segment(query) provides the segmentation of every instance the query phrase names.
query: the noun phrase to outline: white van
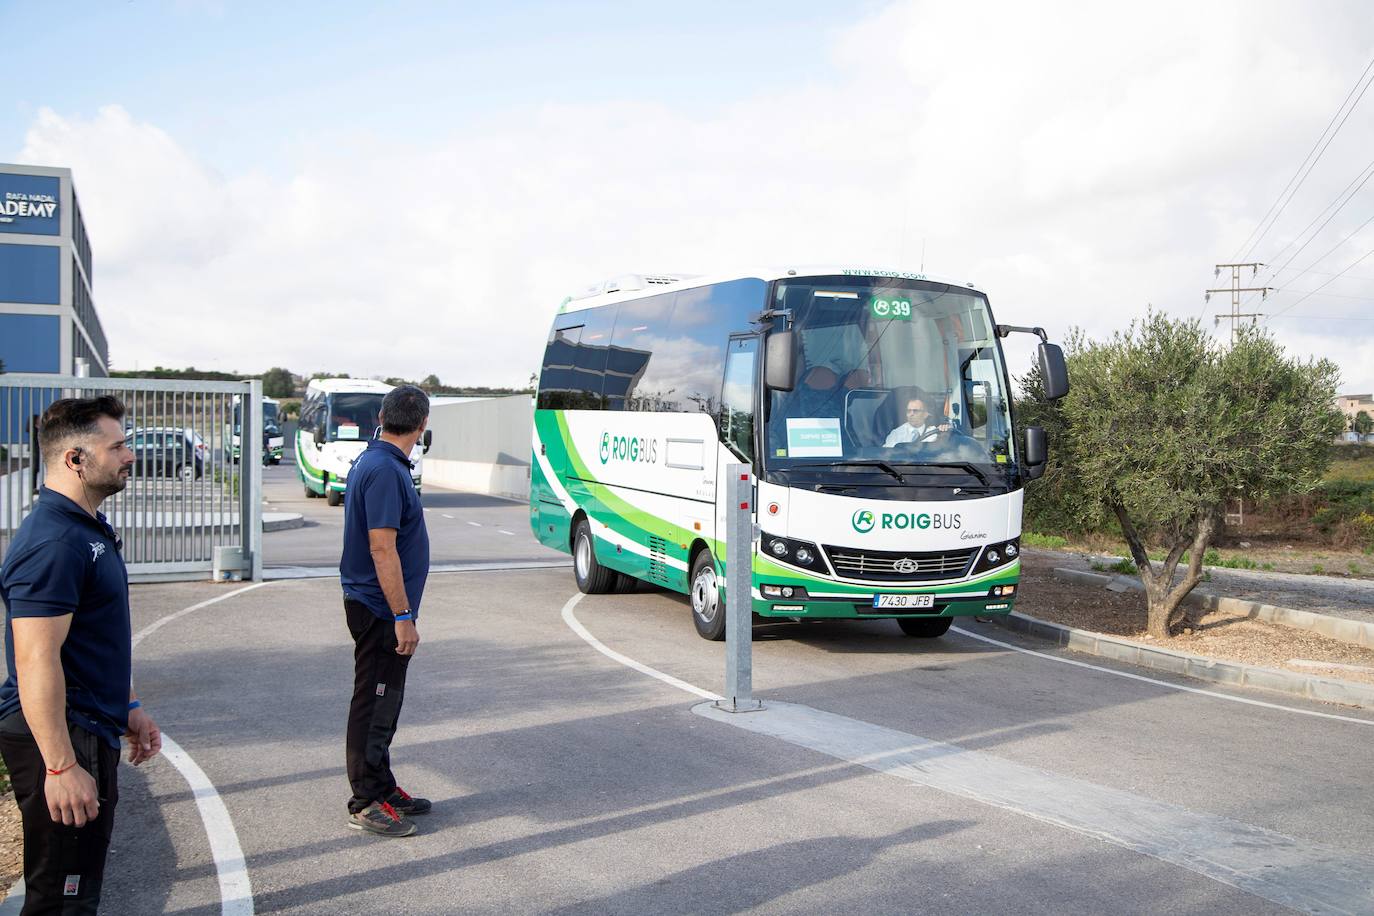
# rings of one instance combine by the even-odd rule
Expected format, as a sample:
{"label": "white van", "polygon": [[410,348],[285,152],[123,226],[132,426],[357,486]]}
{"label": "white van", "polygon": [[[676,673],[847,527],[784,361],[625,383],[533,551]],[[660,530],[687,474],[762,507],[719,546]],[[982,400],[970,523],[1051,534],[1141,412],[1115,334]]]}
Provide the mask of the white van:
{"label": "white van", "polygon": [[[394,386],[370,379],[329,378],[310,380],[302,403],[295,448],[297,469],[307,497],[325,496],[330,506],[342,504],[350,467],[380,429],[379,417],[384,397]],[[426,431],[423,443],[417,443],[411,455],[413,483],[418,494],[421,489],[421,462],[430,440],[430,433]]]}

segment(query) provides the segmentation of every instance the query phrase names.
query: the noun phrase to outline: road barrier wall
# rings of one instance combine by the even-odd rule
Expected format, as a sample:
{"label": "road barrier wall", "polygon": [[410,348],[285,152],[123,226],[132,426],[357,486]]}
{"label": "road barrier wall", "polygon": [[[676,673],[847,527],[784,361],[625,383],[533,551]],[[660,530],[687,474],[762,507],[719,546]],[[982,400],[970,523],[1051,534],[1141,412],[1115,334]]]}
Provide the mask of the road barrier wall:
{"label": "road barrier wall", "polygon": [[533,398],[528,395],[513,396],[434,406],[431,411],[429,428],[433,431],[433,444],[423,461],[423,482],[444,487],[488,494],[523,501],[529,499]]}

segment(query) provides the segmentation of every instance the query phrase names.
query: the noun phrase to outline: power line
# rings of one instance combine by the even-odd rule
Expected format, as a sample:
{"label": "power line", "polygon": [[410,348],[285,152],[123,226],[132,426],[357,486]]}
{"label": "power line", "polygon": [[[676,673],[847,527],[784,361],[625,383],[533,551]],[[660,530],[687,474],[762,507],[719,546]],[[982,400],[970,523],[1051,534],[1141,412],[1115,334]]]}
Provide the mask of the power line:
{"label": "power line", "polygon": [[[1371,84],[1365,80],[1374,69],[1374,58],[1369,63],[1334,114],[1293,176],[1257,226],[1238,250],[1233,260],[1238,261],[1250,256],[1281,215],[1352,112]],[[1341,117],[1342,110],[1346,114]]]}
{"label": "power line", "polygon": [[1335,200],[1325,208],[1272,259],[1277,260],[1289,246],[1308,233],[1308,231],[1327,210],[1336,205],[1321,225],[1283,263],[1270,274],[1271,279],[1286,268],[1303,250],[1315,240],[1331,221],[1337,215],[1374,175],[1374,159],[1336,196]]}
{"label": "power line", "polygon": [[[1341,276],[1346,271],[1342,271],[1315,289],[1307,293],[1291,304],[1273,313],[1266,319],[1266,323],[1271,320],[1288,311],[1318,292]],[[1370,250],[1349,265],[1346,270],[1353,268],[1374,254],[1374,248]],[[1374,221],[1373,216],[1370,221]]]}
{"label": "power line", "polygon": [[1219,276],[1222,268],[1231,268],[1231,287],[1205,290],[1204,303],[1208,302],[1213,293],[1231,292],[1231,312],[1225,315],[1218,313],[1216,317],[1217,324],[1224,317],[1230,317],[1233,344],[1239,333],[1239,320],[1244,317],[1255,319],[1261,317],[1261,313],[1240,313],[1241,293],[1248,292],[1258,292],[1265,296],[1269,289],[1265,287],[1241,288],[1240,272],[1242,268],[1251,268],[1253,277],[1264,264],[1255,262],[1231,263],[1215,265],[1216,269],[1215,275]]}
{"label": "power line", "polygon": [[1276,314],[1269,317],[1269,321],[1282,317],[1282,320],[1290,320],[1297,319],[1317,321],[1374,321],[1374,317],[1329,316],[1315,316],[1298,314],[1294,315],[1280,316]]}

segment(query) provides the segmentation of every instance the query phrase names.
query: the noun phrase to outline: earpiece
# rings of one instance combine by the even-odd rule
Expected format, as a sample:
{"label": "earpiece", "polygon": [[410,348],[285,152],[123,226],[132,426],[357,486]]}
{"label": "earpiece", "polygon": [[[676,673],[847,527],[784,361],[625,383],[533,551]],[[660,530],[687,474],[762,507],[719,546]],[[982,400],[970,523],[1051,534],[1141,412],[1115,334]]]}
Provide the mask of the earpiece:
{"label": "earpiece", "polygon": [[72,464],[77,465],[81,465],[82,455],[82,449],[78,447],[75,450],[76,454],[72,457]]}

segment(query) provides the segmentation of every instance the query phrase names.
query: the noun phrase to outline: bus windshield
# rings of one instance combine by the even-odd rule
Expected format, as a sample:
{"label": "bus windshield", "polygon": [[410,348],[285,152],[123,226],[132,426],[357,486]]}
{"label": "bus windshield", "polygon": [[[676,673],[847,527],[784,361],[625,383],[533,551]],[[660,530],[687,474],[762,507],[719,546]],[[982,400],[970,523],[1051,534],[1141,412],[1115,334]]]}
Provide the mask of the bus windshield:
{"label": "bus windshield", "polygon": [[[279,423],[278,404],[270,402],[262,402],[262,421],[265,428],[274,430],[279,429]],[[241,402],[235,401],[233,405],[233,435],[237,436],[241,434]]]}
{"label": "bus windshield", "polygon": [[974,291],[926,281],[844,276],[779,282],[773,307],[792,311],[796,366],[793,391],[770,391],[764,445],[764,466],[778,471],[811,467],[880,466],[899,474],[905,466],[942,465],[971,470],[978,477],[1003,476],[1015,465],[1005,372],[985,296]]}
{"label": "bus windshield", "polygon": [[377,393],[345,393],[331,394],[328,399],[328,410],[327,439],[332,440],[370,439],[380,424],[378,419],[385,394]]}

